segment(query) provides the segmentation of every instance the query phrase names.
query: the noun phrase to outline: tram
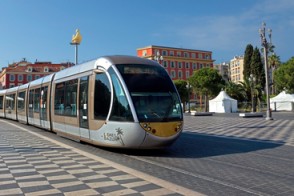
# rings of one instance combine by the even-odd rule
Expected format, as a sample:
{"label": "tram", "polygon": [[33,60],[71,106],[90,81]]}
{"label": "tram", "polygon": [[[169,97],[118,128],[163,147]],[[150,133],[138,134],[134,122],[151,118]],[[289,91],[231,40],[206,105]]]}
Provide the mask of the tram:
{"label": "tram", "polygon": [[172,81],[163,67],[154,61],[132,56],[106,56],[74,66],[14,88],[4,90],[0,90],[0,117],[10,119],[52,131],[64,137],[93,144],[99,146],[118,148],[146,149],[167,147],[177,139],[182,131],[183,125],[183,115],[179,95]]}

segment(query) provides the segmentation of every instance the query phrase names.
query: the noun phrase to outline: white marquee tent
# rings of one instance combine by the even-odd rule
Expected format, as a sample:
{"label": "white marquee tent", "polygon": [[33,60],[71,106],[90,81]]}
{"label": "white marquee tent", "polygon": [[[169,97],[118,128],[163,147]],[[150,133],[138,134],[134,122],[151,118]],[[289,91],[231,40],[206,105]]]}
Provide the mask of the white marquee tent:
{"label": "white marquee tent", "polygon": [[277,97],[270,98],[270,108],[274,111],[294,111],[294,94],[287,94],[285,93],[287,92],[283,91],[276,96]]}
{"label": "white marquee tent", "polygon": [[218,96],[211,100],[209,100],[209,112],[224,113],[228,113],[237,112],[237,100],[234,99],[227,95],[225,91],[221,91]]}

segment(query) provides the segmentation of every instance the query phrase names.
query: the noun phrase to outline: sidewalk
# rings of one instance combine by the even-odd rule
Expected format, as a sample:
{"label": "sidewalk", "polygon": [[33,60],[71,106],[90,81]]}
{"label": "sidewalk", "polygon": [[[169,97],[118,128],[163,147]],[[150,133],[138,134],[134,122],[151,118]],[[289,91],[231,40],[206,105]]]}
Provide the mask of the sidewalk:
{"label": "sidewalk", "polygon": [[199,194],[190,190],[134,170],[86,152],[68,146],[52,139],[47,138],[35,132],[32,132],[23,126],[19,126],[17,122],[4,120],[0,119],[0,195],[101,195],[188,195]]}

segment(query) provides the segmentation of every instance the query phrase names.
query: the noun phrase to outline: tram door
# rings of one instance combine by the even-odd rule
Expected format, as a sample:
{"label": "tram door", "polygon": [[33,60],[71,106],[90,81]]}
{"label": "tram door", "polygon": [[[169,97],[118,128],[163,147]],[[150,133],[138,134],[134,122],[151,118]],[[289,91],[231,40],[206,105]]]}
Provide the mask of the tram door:
{"label": "tram door", "polygon": [[88,138],[89,138],[89,131],[88,112],[88,101],[89,95],[88,97],[89,91],[88,93],[89,83],[89,76],[85,76],[85,77],[80,78],[80,82],[79,91],[80,89],[79,98],[79,121],[80,133],[81,137]]}

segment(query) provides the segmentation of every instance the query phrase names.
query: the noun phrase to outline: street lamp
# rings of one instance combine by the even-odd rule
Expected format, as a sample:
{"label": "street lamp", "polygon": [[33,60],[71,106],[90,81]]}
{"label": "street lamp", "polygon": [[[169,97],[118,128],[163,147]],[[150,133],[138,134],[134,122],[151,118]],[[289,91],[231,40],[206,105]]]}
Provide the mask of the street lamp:
{"label": "street lamp", "polygon": [[270,39],[270,43],[267,42],[266,36],[266,32],[265,28],[266,26],[265,22],[262,23],[262,27],[263,28],[259,29],[259,33],[261,38],[261,45],[263,46],[264,54],[264,62],[265,70],[266,88],[266,97],[267,105],[266,120],[273,120],[270,108],[269,91],[269,78],[268,73],[267,56],[269,48],[272,46],[271,40],[272,30],[270,29],[268,29],[268,35]]}
{"label": "street lamp", "polygon": [[191,86],[188,81],[186,87],[188,90],[188,112],[191,113],[190,100],[190,90]]}
{"label": "street lamp", "polygon": [[157,51],[155,56],[154,57],[155,62],[156,61],[160,64],[161,64],[160,61],[163,61],[163,56],[161,56],[159,51]]}
{"label": "street lamp", "polygon": [[72,42],[69,44],[74,45],[75,45],[75,65],[79,64],[78,63],[78,45],[81,43],[82,37],[79,31],[79,29],[76,29],[76,34],[72,36]]}
{"label": "street lamp", "polygon": [[252,107],[251,111],[252,113],[255,112],[254,109],[254,86],[256,79],[253,75],[254,74],[250,74],[250,77],[248,79],[250,83],[251,93],[251,101]]}

